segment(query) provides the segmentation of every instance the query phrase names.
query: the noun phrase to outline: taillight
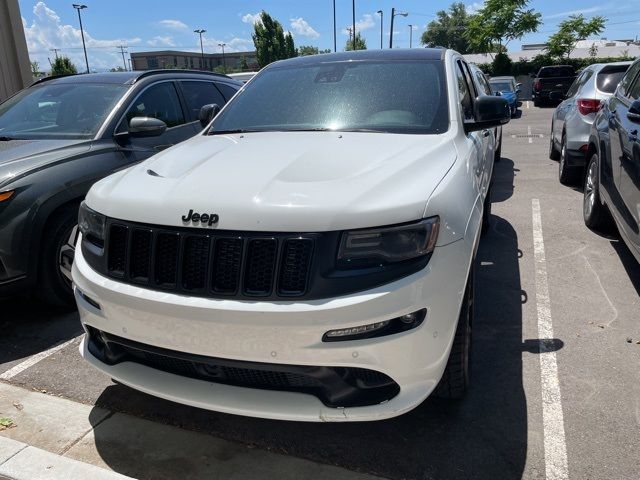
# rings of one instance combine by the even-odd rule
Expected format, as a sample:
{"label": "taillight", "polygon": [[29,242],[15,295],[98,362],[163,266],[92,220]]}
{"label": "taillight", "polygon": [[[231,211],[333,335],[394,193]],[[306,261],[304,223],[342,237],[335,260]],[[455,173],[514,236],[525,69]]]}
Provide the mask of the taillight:
{"label": "taillight", "polygon": [[541,88],[541,84],[540,80],[535,80],[533,84],[533,89],[538,90],[542,89]]}
{"label": "taillight", "polygon": [[578,109],[581,114],[585,116],[589,114],[598,112],[602,107],[602,101],[595,99],[578,99],[577,102]]}

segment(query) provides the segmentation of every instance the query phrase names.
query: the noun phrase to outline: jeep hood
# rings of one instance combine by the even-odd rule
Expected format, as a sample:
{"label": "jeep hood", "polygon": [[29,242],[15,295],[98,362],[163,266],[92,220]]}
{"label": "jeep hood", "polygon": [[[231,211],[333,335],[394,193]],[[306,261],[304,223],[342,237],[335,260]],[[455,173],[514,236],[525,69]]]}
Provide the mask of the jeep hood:
{"label": "jeep hood", "polygon": [[65,158],[85,152],[91,148],[91,140],[48,140],[20,140],[0,141],[0,187],[17,177],[29,171]]}
{"label": "jeep hood", "polygon": [[87,197],[88,206],[112,218],[170,226],[201,226],[183,223],[182,216],[191,211],[219,215],[219,223],[214,228],[230,230],[281,231],[326,231],[395,224],[422,218],[428,198],[455,161],[456,151],[448,135],[405,135],[344,132],[264,132],[239,135],[199,136],[165,151],[140,164],[106,178],[93,186]]}

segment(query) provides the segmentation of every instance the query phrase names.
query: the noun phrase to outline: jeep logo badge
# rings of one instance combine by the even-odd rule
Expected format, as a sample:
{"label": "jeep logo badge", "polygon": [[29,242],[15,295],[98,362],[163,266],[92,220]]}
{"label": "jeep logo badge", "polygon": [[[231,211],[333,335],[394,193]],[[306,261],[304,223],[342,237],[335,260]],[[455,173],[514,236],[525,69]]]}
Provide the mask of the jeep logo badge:
{"label": "jeep logo badge", "polygon": [[202,226],[211,226],[219,221],[219,217],[217,214],[199,213],[193,211],[193,209],[190,209],[189,212],[181,217],[183,222],[186,223],[192,222],[194,224],[199,222]]}

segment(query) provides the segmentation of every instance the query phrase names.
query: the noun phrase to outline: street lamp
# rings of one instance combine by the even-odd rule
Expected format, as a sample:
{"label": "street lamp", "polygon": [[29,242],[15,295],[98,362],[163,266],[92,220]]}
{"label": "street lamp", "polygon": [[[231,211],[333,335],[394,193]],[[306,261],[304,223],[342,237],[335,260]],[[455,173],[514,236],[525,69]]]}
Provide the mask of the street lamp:
{"label": "street lamp", "polygon": [[356,30],[355,9],[355,0],[352,0],[352,17],[353,37],[353,51],[357,50],[356,39]]}
{"label": "street lamp", "polygon": [[407,17],[409,13],[405,12],[396,12],[394,7],[393,9],[392,7],[391,15],[390,36],[389,49],[393,48],[393,36],[394,20],[395,16],[400,16]]}
{"label": "street lamp", "polygon": [[204,56],[203,51],[202,34],[206,32],[206,30],[204,29],[197,29],[193,32],[199,34],[200,39],[201,53],[201,70],[204,70]]}
{"label": "street lamp", "polygon": [[336,29],[336,4],[335,0],[333,0],[333,26],[334,46],[334,52],[337,52],[337,48]]}
{"label": "street lamp", "polygon": [[220,46],[222,48],[223,64],[223,72],[226,73],[226,60],[224,47],[226,46],[226,43],[219,43],[218,46]]}
{"label": "street lamp", "polygon": [[412,48],[412,38],[413,26],[414,25],[410,24],[408,26],[410,30],[410,44],[409,48]]}
{"label": "street lamp", "polygon": [[86,67],[86,73],[89,73],[89,67],[87,54],[84,35],[80,10],[87,8],[87,6],[83,4],[72,4],[73,8],[77,10],[78,14],[82,40],[85,59]]}
{"label": "street lamp", "polygon": [[383,12],[382,10],[378,10],[377,12],[380,16],[380,48],[383,49]]}

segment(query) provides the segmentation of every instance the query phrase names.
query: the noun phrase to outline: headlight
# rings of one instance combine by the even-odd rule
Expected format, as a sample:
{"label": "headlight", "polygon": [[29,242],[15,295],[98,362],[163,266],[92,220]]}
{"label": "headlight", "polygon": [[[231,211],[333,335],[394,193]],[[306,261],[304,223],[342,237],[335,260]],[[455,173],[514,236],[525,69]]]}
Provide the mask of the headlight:
{"label": "headlight", "polygon": [[82,202],[79,209],[78,222],[79,229],[83,236],[85,238],[93,244],[102,248],[104,245],[104,240],[106,217],[86,206],[85,202]]}
{"label": "headlight", "polygon": [[435,216],[421,221],[417,223],[371,229],[350,231],[342,234],[337,260],[338,268],[344,269],[357,268],[363,268],[386,265],[425,256],[432,252],[435,246],[439,229],[439,217]]}

